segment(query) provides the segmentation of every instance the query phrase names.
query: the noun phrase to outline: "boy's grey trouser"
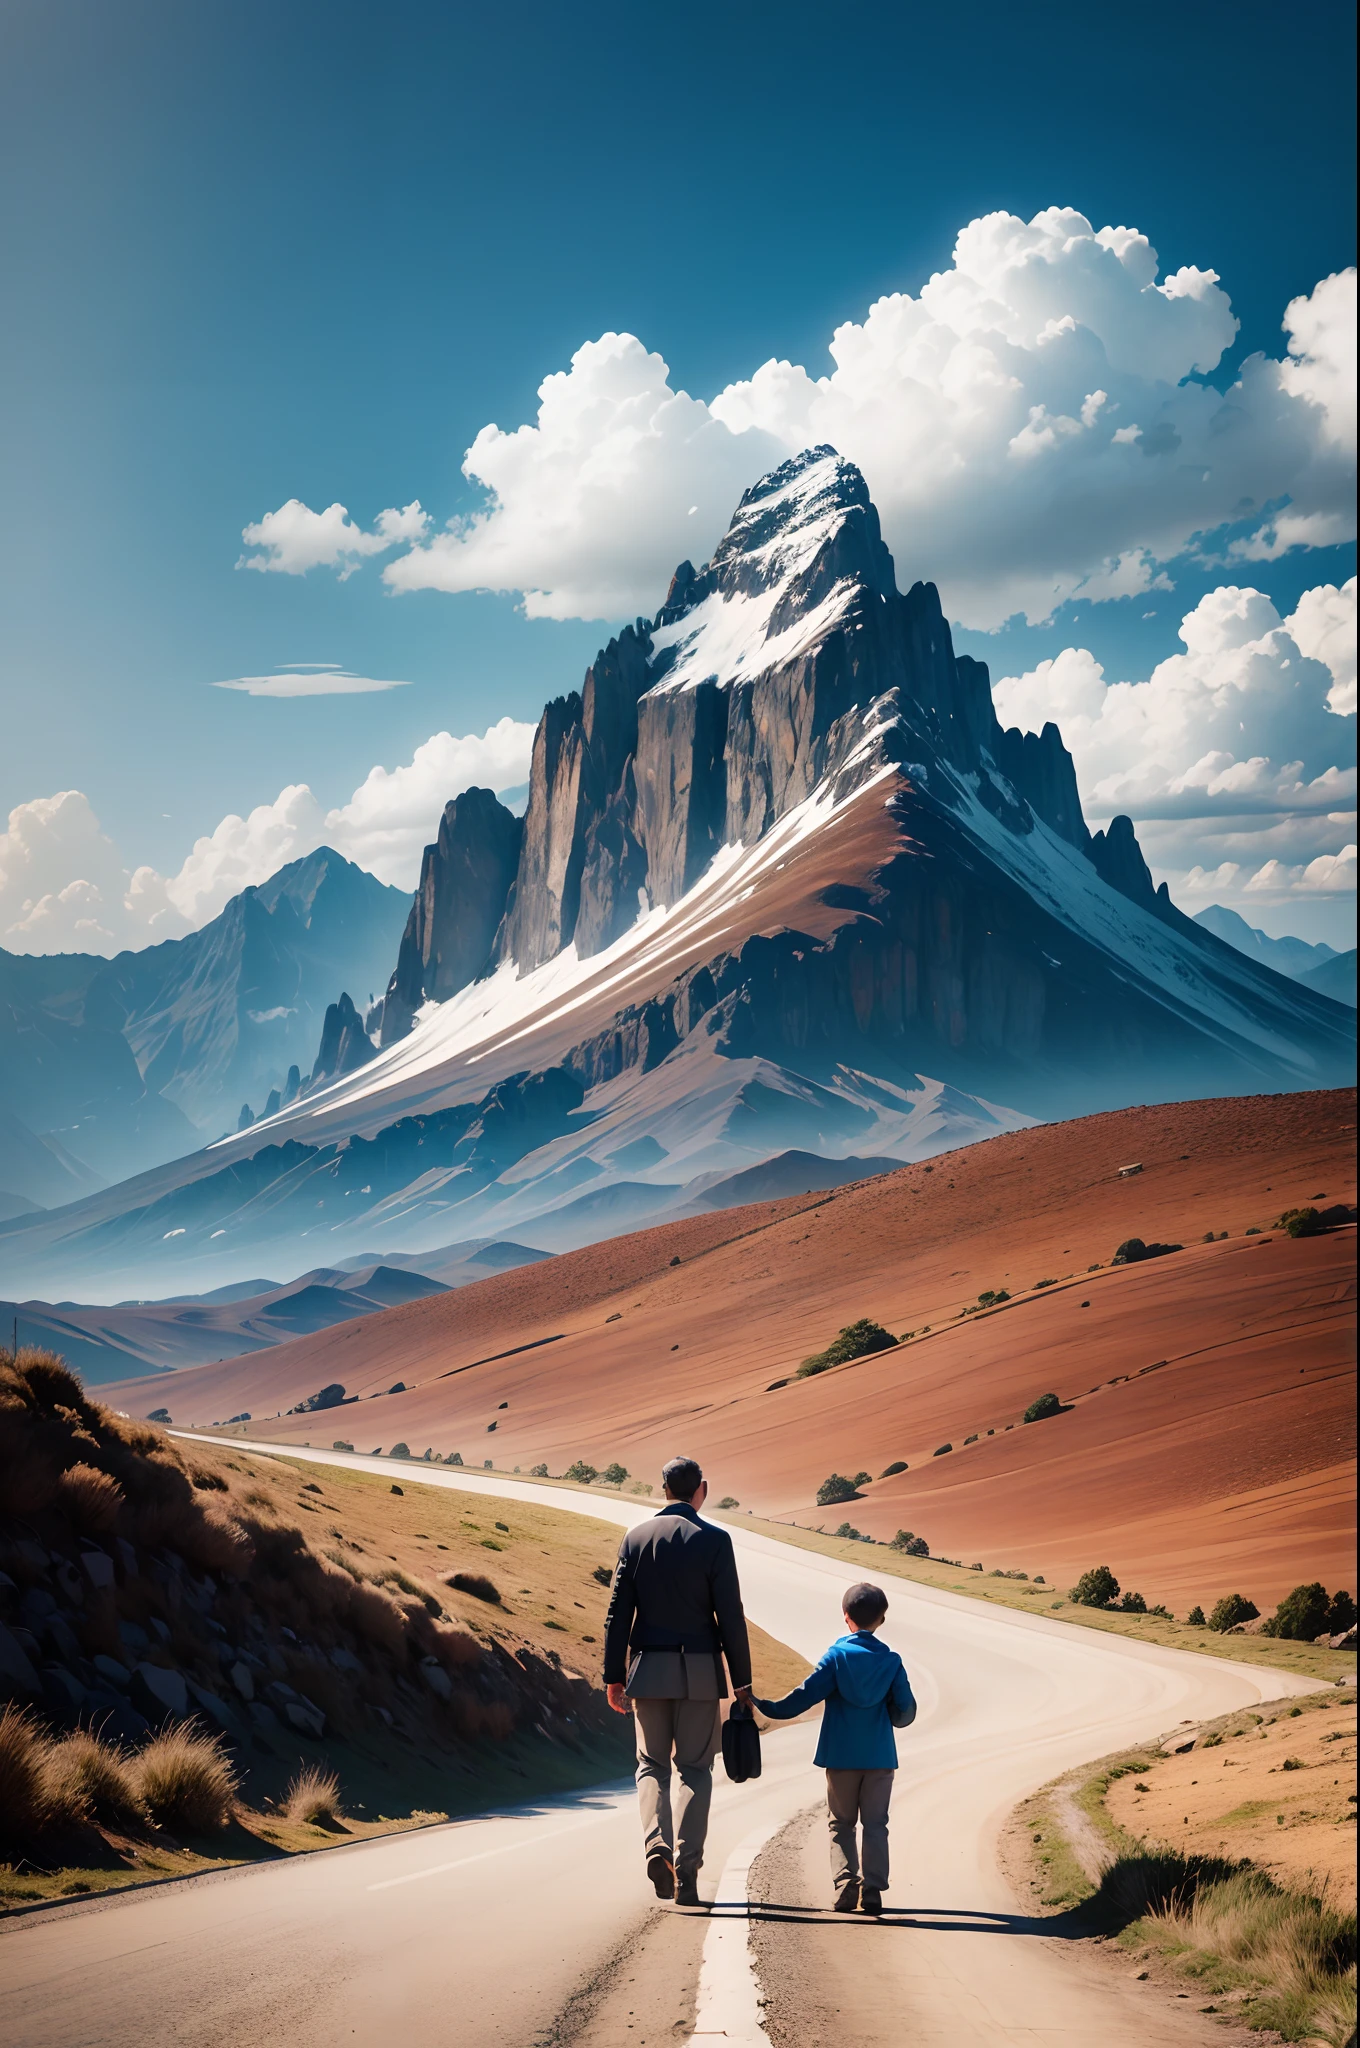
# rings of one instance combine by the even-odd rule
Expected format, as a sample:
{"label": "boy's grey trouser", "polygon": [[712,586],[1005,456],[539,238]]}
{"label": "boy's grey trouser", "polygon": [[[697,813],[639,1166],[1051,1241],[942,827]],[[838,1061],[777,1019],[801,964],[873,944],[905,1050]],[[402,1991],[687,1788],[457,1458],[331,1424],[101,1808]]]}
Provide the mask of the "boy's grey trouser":
{"label": "boy's grey trouser", "polygon": [[[633,1699],[637,1750],[636,1776],[647,1856],[659,1847],[673,1856],[678,1873],[694,1876],[702,1864],[712,1793],[712,1767],[720,1739],[720,1704],[718,1700],[674,1699]],[[672,1812],[672,1756],[681,1783]]]}
{"label": "boy's grey trouser", "polygon": [[[831,1869],[834,1888],[839,1892],[847,1882],[860,1877],[865,1889],[883,1891],[889,1886],[889,1848],[888,1821],[895,1771],[884,1768],[863,1770],[826,1769],[828,1820],[831,1844]],[[862,1828],[862,1867],[856,1837],[857,1820]]]}

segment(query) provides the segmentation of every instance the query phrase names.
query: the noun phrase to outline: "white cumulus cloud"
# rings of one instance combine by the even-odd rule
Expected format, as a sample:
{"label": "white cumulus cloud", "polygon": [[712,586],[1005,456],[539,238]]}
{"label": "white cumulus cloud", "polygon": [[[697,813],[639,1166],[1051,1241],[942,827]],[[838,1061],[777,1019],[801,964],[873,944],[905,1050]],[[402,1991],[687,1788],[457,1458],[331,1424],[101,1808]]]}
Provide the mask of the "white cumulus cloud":
{"label": "white cumulus cloud", "polygon": [[[423,526],[383,573],[391,588],[520,592],[531,615],[611,617],[655,609],[678,559],[703,560],[721,536],[740,491],[785,454],[827,441],[863,468],[904,581],[925,575],[939,582],[949,616],[986,630],[1018,612],[1037,622],[1074,595],[1102,601],[1165,586],[1162,565],[1221,528],[1248,559],[1353,535],[1355,271],[1330,277],[1286,308],[1282,357],[1251,356],[1225,394],[1203,382],[1235,337],[1237,322],[1215,272],[1187,266],[1160,280],[1156,250],[1133,228],[1100,228],[1072,209],[1048,208],[1028,222],[1001,212],[972,221],[957,238],[951,265],[912,292],[892,293],[834,331],[829,375],[773,358],[706,401],[672,388],[666,363],[630,334],[607,334],[577,349],[569,369],[544,378],[536,420],[511,430],[484,426],[465,456],[464,473],[488,494],[484,509],[435,533]],[[339,505],[315,515],[293,500],[246,533],[279,553],[257,564],[301,571],[314,559],[355,567],[387,534],[358,535]]]}
{"label": "white cumulus cloud", "polygon": [[243,542],[261,552],[240,558],[236,566],[261,571],[299,575],[317,567],[336,567],[343,581],[357,568],[364,557],[383,552],[396,544],[420,541],[430,522],[417,501],[399,510],[389,508],[381,512],[371,533],[353,523],[346,508],[337,502],[316,513],[295,497],[242,530]]}
{"label": "white cumulus cloud", "polygon": [[1209,592],[1181,623],[1184,652],[1164,659],[1145,682],[1109,681],[1091,652],[1074,646],[1022,676],[1001,678],[993,688],[1001,722],[1033,730],[1054,719],[1074,756],[1084,807],[1092,820],[1126,811],[1136,821],[1150,863],[1188,907],[1256,892],[1277,901],[1297,892],[1343,893],[1354,888],[1356,588],[1353,578],[1343,587],[1320,586],[1303,594],[1293,614],[1283,619],[1266,595],[1249,587],[1223,586]]}
{"label": "white cumulus cloud", "polygon": [[480,735],[435,734],[416,749],[411,761],[392,770],[376,765],[344,805],[326,809],[306,784],[291,785],[244,816],[230,813],[196,842],[176,872],[164,876],[148,865],[130,870],[82,791],[69,791],[16,806],[0,838],[0,944],[17,952],[89,951],[107,953],[181,935],[206,923],[241,889],[262,882],[283,865],[326,843],[393,886],[413,888],[423,847],[433,836],[445,801],[473,783],[506,790],[527,778],[534,727],[505,717]]}

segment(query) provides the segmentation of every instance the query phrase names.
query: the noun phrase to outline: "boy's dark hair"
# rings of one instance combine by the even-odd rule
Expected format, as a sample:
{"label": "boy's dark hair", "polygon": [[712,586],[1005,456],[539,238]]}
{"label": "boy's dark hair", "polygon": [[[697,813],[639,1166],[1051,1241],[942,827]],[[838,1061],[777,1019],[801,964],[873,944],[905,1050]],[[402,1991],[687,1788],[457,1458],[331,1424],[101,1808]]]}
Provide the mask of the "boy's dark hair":
{"label": "boy's dark hair", "polygon": [[860,1627],[868,1627],[882,1620],[887,1611],[888,1601],[882,1589],[867,1582],[858,1582],[850,1587],[843,1597],[842,1608],[845,1615]]}
{"label": "boy's dark hair", "polygon": [[662,1468],[662,1482],[667,1492],[677,1501],[690,1502],[703,1481],[703,1472],[697,1461],[686,1456],[678,1456],[668,1461]]}

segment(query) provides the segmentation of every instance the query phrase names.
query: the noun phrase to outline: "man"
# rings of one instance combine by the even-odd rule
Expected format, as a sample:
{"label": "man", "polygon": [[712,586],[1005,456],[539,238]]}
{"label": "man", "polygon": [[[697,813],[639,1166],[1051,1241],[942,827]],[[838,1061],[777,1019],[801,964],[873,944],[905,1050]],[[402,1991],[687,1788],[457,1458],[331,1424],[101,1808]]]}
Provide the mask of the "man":
{"label": "man", "polygon": [[[723,1668],[724,1655],[737,1699],[750,1700],[751,1669],[749,1645],[732,1542],[727,1531],[699,1519],[709,1489],[695,1460],[676,1456],[662,1470],[665,1504],[653,1518],[630,1531],[621,1542],[605,1629],[604,1672],[610,1708],[635,1715],[638,1783],[647,1871],[658,1897],[695,1907],[711,1799],[713,1762],[720,1740],[720,1701],[728,1695]],[[681,1783],[672,1813],[672,1758]]]}

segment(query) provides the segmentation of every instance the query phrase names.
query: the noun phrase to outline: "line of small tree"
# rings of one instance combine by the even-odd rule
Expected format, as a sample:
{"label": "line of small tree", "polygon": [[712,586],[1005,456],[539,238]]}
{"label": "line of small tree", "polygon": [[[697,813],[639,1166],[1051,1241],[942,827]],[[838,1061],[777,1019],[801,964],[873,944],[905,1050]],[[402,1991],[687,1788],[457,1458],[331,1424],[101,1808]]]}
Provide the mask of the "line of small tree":
{"label": "line of small tree", "polygon": [[[1358,1612],[1350,1592],[1341,1588],[1329,1596],[1320,1581],[1298,1585],[1278,1603],[1275,1614],[1265,1621],[1259,1633],[1274,1638],[1309,1642],[1346,1633],[1355,1627]],[[1074,1605],[1126,1613],[1147,1614],[1174,1620],[1170,1610],[1159,1604],[1150,1609],[1141,1593],[1121,1590],[1119,1582],[1108,1566],[1098,1566],[1084,1573],[1067,1595]],[[1250,1598],[1236,1592],[1220,1597],[1206,1616],[1202,1606],[1196,1603],[1185,1618],[1188,1625],[1224,1634],[1259,1618],[1260,1610]]]}

